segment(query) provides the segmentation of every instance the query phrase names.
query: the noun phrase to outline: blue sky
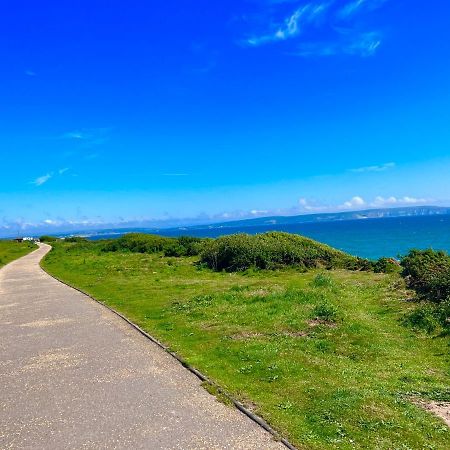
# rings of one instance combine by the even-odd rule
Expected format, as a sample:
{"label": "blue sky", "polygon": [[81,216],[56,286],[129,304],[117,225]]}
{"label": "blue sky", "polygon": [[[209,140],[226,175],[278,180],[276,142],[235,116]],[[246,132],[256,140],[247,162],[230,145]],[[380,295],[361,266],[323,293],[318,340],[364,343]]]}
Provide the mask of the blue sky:
{"label": "blue sky", "polygon": [[186,223],[273,214],[291,214],[417,204],[450,204],[450,3],[439,0],[424,2],[400,0],[249,0],[214,2],[204,0],[122,1],[34,2],[5,2],[0,17],[0,146],[2,169],[0,180],[0,234],[11,234],[11,230],[49,230],[144,223]]}

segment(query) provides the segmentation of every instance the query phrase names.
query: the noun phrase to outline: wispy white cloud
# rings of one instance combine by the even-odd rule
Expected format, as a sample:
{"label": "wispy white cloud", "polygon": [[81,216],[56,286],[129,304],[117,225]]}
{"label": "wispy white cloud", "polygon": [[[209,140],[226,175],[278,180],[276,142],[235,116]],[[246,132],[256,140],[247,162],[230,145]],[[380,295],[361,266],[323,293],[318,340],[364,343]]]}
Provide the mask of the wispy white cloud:
{"label": "wispy white cloud", "polygon": [[[300,6],[292,13],[277,24],[271,26],[268,32],[252,35],[244,40],[245,45],[255,47],[270,43],[290,40],[295,44],[295,48],[288,49],[290,54],[304,57],[344,55],[366,57],[373,56],[381,46],[384,35],[379,31],[365,30],[358,21],[359,16],[364,15],[382,5],[386,0],[354,0],[340,7],[335,0],[321,3],[313,2]],[[332,37],[323,41],[324,32]]]}
{"label": "wispy white cloud", "polygon": [[[48,172],[48,173],[37,178],[30,183],[32,184],[39,187],[46,183],[55,176],[55,172]],[[56,175],[62,176],[64,174],[70,169],[66,167],[62,168],[57,171],[56,170]]]}
{"label": "wispy white cloud", "polygon": [[355,173],[376,172],[382,172],[391,169],[395,168],[396,164],[393,162],[389,162],[380,165],[376,165],[361,167],[355,169],[351,169],[350,171]]}
{"label": "wispy white cloud", "polygon": [[349,2],[342,7],[338,12],[338,16],[342,18],[348,18],[356,14],[358,14],[364,11],[368,11],[373,10],[378,8],[388,0],[355,0]]}
{"label": "wispy white cloud", "polygon": [[324,13],[327,7],[327,4],[318,4],[316,5],[308,4],[298,9],[289,17],[285,21],[285,26],[278,29],[275,35],[278,38],[283,40],[288,38],[297,36],[301,31],[302,25],[314,22],[318,16]]}
{"label": "wispy white cloud", "polygon": [[40,186],[44,184],[50,180],[52,178],[53,174],[54,173],[48,173],[46,174],[41,176],[32,181],[31,184],[33,184],[36,186]]}
{"label": "wispy white cloud", "polygon": [[373,56],[379,48],[382,42],[382,38],[381,33],[377,32],[368,32],[355,35],[354,33],[349,34],[351,37],[349,42],[342,44],[342,52],[349,55],[357,55],[365,57]]}
{"label": "wispy white cloud", "polygon": [[37,76],[37,73],[31,70],[25,70],[25,75],[30,76],[28,77],[33,77]]}
{"label": "wispy white cloud", "polygon": [[338,14],[342,17],[347,17],[356,13],[367,3],[367,0],[357,0],[348,3],[340,9],[339,13]]}
{"label": "wispy white cloud", "polygon": [[58,139],[76,142],[83,148],[91,148],[103,144],[108,141],[111,128],[92,128],[90,129],[86,129],[70,131],[62,134]]}
{"label": "wispy white cloud", "polygon": [[379,32],[357,33],[351,31],[341,35],[337,41],[311,42],[300,43],[297,50],[291,53],[299,56],[306,57],[320,56],[322,57],[339,55],[339,54],[343,55],[367,57],[374,55],[381,45],[382,38]]}
{"label": "wispy white cloud", "polygon": [[73,131],[65,133],[59,138],[63,139],[76,140],[84,140],[88,138],[88,135],[83,132],[77,131]]}
{"label": "wispy white cloud", "polygon": [[304,28],[313,23],[322,15],[326,12],[328,5],[327,3],[313,4],[310,3],[302,6],[297,9],[289,16],[285,18],[284,23],[278,26],[273,32],[257,36],[251,37],[245,40],[247,44],[253,46],[258,46],[269,42],[278,41],[283,41],[298,36]]}

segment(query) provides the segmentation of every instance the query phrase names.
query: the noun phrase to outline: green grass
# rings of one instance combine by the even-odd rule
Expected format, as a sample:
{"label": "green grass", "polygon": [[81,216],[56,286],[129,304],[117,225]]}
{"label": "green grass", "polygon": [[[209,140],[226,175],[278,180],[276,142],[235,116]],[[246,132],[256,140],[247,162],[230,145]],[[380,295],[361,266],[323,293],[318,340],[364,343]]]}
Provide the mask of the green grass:
{"label": "green grass", "polygon": [[36,245],[30,242],[26,242],[20,243],[14,241],[4,240],[0,240],[0,268],[12,261],[25,255],[36,249],[37,247]]}
{"label": "green grass", "polygon": [[45,269],[63,280],[84,290],[124,314],[137,324],[168,345],[188,362],[203,372],[229,393],[252,409],[301,449],[450,449],[450,431],[441,420],[414,405],[410,400],[418,397],[450,400],[449,336],[417,333],[404,325],[403,317],[418,306],[406,300],[408,295],[398,274],[385,275],[368,272],[331,271],[327,272],[316,270],[304,273],[291,269],[276,271],[249,271],[241,273],[218,273],[195,266],[196,258],[168,258],[158,254],[101,253],[97,245],[58,244],[42,263]]}

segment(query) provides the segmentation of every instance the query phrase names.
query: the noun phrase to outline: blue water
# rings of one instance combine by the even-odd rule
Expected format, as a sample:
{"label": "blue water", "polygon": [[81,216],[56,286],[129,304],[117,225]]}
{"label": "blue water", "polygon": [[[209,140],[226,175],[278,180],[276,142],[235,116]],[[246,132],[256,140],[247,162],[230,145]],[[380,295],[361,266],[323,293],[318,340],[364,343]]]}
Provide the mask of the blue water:
{"label": "blue water", "polygon": [[[406,253],[412,248],[429,248],[446,250],[450,252],[450,216],[446,215],[426,216],[395,218],[367,219],[345,221],[279,225],[227,227],[212,227],[200,229],[182,229],[160,230],[158,234],[169,236],[189,235],[199,237],[217,237],[223,235],[243,232],[253,234],[269,231],[283,231],[303,235],[345,251],[351,254],[370,259],[376,259],[382,256],[397,257]],[[113,236],[102,236],[103,238],[119,236],[117,234]]]}

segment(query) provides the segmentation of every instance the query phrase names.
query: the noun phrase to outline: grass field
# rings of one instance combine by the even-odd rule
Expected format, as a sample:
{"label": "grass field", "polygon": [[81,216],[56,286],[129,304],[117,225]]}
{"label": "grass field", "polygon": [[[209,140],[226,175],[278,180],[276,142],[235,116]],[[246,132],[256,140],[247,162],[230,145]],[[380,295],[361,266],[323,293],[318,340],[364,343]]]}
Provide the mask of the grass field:
{"label": "grass field", "polygon": [[315,270],[304,273],[291,269],[275,271],[249,271],[241,273],[217,273],[195,265],[196,258],[167,258],[159,254],[101,253],[96,245],[56,243],[42,266],[50,273],[86,291],[101,301],[121,312],[172,349],[261,416],[299,448],[314,449],[450,449],[450,432],[445,423],[412,403],[415,398],[450,400],[450,349],[448,336],[418,333],[402,324],[404,315],[416,307],[399,276],[360,272]]}
{"label": "grass field", "polygon": [[6,240],[0,240],[0,268],[12,261],[29,253],[37,248],[36,245],[29,242],[18,243],[18,242]]}

